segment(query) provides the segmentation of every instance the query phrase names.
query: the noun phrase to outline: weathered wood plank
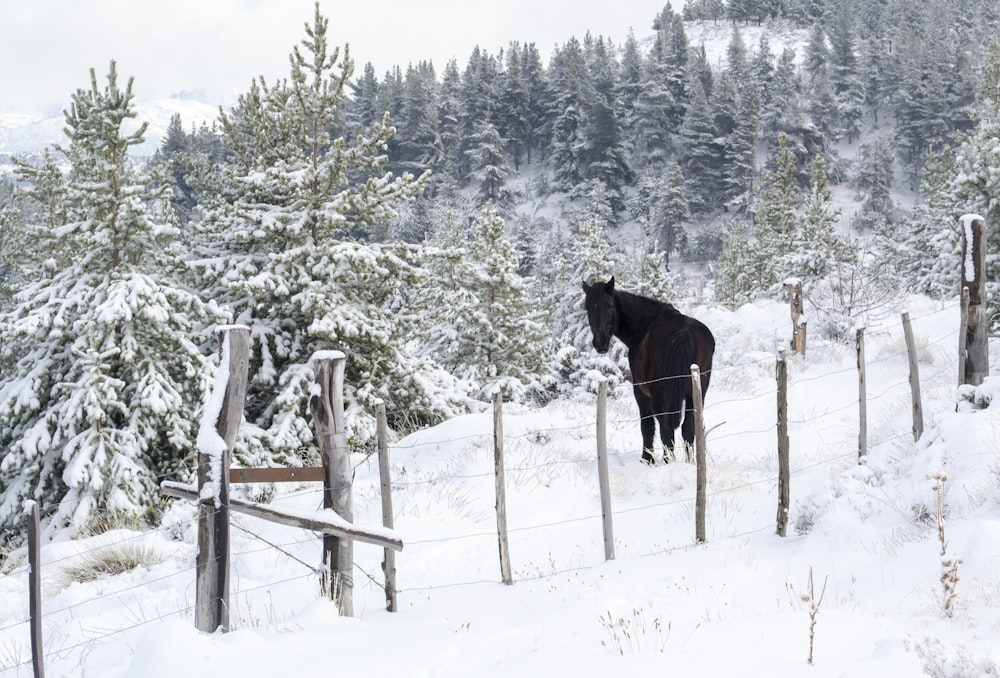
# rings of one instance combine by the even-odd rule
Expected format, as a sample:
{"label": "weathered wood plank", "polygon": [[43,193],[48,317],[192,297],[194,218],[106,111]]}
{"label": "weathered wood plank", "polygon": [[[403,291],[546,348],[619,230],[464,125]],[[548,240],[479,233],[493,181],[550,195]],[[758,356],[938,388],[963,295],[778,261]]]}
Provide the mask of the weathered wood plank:
{"label": "weathered wood plank", "polygon": [[229,483],[306,482],[323,482],[326,478],[326,470],[322,467],[264,467],[260,468],[229,468]]}
{"label": "weathered wood plank", "polygon": [[[300,512],[284,508],[280,509],[231,497],[229,501],[231,510],[286,525],[310,530],[330,535],[349,538],[353,540],[389,548],[400,552],[403,548],[403,541],[390,531],[359,527],[344,520],[328,509],[321,512]],[[168,496],[184,499],[196,500],[198,496],[197,489],[193,486],[165,480],[161,485],[161,492]]]}

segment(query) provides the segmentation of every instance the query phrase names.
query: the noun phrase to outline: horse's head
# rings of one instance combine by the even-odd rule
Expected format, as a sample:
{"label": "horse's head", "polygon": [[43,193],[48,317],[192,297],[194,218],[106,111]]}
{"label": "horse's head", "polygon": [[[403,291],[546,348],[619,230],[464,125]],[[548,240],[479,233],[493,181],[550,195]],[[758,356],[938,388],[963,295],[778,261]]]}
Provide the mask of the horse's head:
{"label": "horse's head", "polygon": [[614,276],[608,282],[591,284],[583,282],[583,289],[585,293],[585,306],[593,336],[593,346],[600,353],[606,353],[609,349],[613,332],[617,324],[617,312],[614,300]]}

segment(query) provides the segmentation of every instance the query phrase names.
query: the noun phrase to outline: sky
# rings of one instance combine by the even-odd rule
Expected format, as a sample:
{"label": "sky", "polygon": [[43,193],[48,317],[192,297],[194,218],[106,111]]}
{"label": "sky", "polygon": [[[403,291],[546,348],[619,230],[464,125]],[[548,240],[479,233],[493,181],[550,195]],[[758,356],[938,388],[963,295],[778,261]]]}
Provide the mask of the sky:
{"label": "sky", "polygon": [[[112,59],[116,60],[121,81],[134,76],[134,93],[140,101],[188,95],[211,104],[230,104],[259,74],[271,79],[287,76],[290,50],[305,37],[304,24],[312,19],[314,0],[171,0],[160,2],[129,0],[39,0],[0,0],[0,114],[53,115],[66,108],[75,89],[90,87],[89,70],[94,68],[102,85]],[[614,3],[573,0],[511,0],[479,2],[464,0],[386,0],[374,1],[321,0],[321,13],[330,20],[329,39],[335,45],[348,44],[359,74],[364,63],[371,62],[380,78],[388,68],[431,59],[440,70],[452,56],[463,66],[475,45],[493,53],[513,41],[535,43],[546,60],[555,46],[589,31],[623,44],[631,28],[639,39],[651,33],[651,23],[667,0],[619,0]]]}

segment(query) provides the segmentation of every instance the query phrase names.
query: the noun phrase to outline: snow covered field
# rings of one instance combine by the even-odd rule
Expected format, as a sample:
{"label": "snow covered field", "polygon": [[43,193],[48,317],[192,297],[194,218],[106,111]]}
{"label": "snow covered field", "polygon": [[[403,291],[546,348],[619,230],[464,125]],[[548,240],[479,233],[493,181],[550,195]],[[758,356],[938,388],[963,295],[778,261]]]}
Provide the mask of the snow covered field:
{"label": "snow covered field", "polygon": [[[1000,411],[963,401],[956,413],[958,301],[908,300],[919,355],[925,434],[913,444],[907,357],[897,308],[866,329],[869,456],[858,465],[858,389],[854,347],[811,338],[806,357],[788,356],[792,507],[787,538],[775,535],[777,500],[775,349],[787,345],[791,333],[788,306],[766,301],[731,312],[712,308],[683,308],[712,327],[719,343],[705,414],[708,436],[707,544],[694,544],[695,467],[684,463],[649,468],[640,463],[638,414],[627,383],[609,399],[609,445],[616,560],[604,561],[595,445],[595,397],[585,394],[540,408],[504,407],[507,514],[514,585],[501,584],[496,532],[491,413],[463,416],[395,442],[391,450],[396,531],[406,544],[397,556],[399,612],[385,612],[380,548],[355,544],[355,618],[341,618],[318,590],[319,539],[315,535],[236,514],[232,530],[232,633],[201,634],[193,628],[195,528],[191,503],[178,500],[157,531],[120,530],[43,547],[45,675],[127,677],[396,675],[437,677],[502,676],[1000,676]],[[26,565],[21,561],[0,577],[0,678],[31,676]],[[80,584],[68,573],[109,544],[141,550],[149,566]],[[356,456],[355,523],[374,526],[381,523],[377,462]],[[950,616],[945,612],[936,476],[943,480],[945,554],[960,559]],[[310,511],[321,504],[318,486],[283,487],[274,504]],[[981,404],[1000,388],[991,378],[976,393]],[[814,664],[809,667],[811,616]]]}

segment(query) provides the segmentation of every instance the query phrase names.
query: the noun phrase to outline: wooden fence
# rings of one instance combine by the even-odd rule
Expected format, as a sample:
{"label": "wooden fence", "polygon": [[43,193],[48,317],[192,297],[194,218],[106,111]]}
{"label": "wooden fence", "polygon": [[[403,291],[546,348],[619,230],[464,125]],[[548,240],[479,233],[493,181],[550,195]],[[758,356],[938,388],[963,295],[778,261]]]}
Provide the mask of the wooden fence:
{"label": "wooden fence", "polygon": [[[250,347],[249,328],[241,326],[220,327],[221,360],[215,385],[208,401],[199,436],[199,462],[198,485],[192,486],[168,481],[161,484],[161,491],[168,496],[198,501],[199,543],[196,570],[196,626],[201,631],[229,630],[229,510],[244,513],[266,520],[323,533],[322,588],[336,601],[343,616],[353,616],[353,541],[361,541],[382,546],[387,550],[401,550],[404,544],[391,530],[362,528],[352,524],[351,473],[344,417],[343,394],[344,354],[336,351],[319,352],[312,357],[317,386],[310,400],[318,446],[323,460],[323,468],[287,469],[230,469],[231,452],[244,408]],[[267,481],[272,482],[312,480],[318,478],[324,481],[324,511],[307,514],[239,500],[229,496],[229,482]]]}

